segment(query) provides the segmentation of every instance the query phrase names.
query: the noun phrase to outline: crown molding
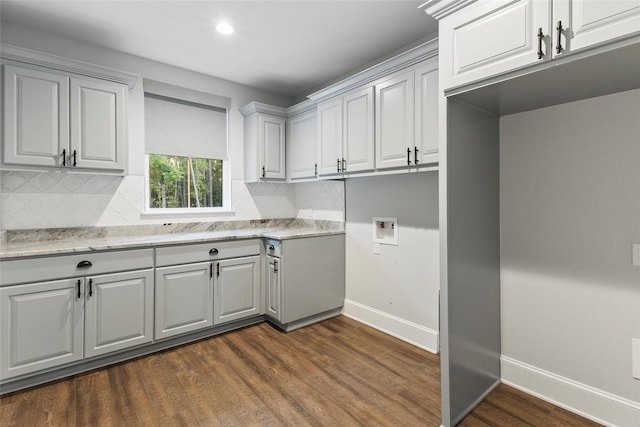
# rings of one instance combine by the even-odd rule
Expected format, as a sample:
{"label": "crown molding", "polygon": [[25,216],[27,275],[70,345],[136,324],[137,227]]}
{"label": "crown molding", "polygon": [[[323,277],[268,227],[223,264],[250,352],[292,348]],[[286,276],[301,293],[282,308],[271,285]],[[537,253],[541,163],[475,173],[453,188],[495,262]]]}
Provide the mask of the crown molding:
{"label": "crown molding", "polygon": [[477,1],[478,0],[428,0],[418,7],[424,10],[429,15],[438,20],[439,20]]}
{"label": "crown molding", "polygon": [[2,43],[0,46],[0,59],[21,63],[34,65],[65,72],[119,83],[127,85],[130,89],[134,87],[139,77],[138,75],[100,66],[28,49]]}
{"label": "crown molding", "polygon": [[425,60],[438,55],[438,37],[431,40],[362,71],[309,95],[307,97],[317,103],[335,96],[349,91],[375,81],[380,78],[402,69],[407,68]]}
{"label": "crown molding", "polygon": [[287,116],[290,117],[302,114],[316,109],[316,103],[308,98],[307,100],[303,101],[288,108],[287,109]]}
{"label": "crown molding", "polygon": [[251,114],[258,113],[262,113],[274,115],[286,118],[287,116],[287,109],[285,108],[258,102],[252,102],[240,108],[239,110],[244,118]]}

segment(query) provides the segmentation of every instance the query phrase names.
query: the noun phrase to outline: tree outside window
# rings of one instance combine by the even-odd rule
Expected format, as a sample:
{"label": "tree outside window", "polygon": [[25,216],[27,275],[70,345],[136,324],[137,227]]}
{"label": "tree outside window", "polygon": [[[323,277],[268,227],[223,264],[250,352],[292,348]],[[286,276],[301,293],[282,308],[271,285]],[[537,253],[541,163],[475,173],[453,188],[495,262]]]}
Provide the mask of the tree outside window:
{"label": "tree outside window", "polygon": [[149,193],[150,197],[149,208],[200,208],[223,207],[223,161],[218,159],[196,158],[181,156],[149,154]]}

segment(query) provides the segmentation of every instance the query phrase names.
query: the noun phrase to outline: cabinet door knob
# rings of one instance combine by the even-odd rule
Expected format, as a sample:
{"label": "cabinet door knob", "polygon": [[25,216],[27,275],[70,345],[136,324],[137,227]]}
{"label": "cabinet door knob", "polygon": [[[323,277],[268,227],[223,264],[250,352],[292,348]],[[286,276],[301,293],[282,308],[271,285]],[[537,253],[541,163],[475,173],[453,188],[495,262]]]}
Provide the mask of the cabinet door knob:
{"label": "cabinet door knob", "polygon": [[411,152],[410,148],[407,148],[407,165],[411,165],[411,161],[410,156],[411,156]]}
{"label": "cabinet door knob", "polygon": [[217,248],[212,248],[209,252],[210,255],[217,255],[219,252]]}
{"label": "cabinet door knob", "polygon": [[265,178],[266,176],[266,169],[264,165],[262,168],[262,177]]}
{"label": "cabinet door knob", "polygon": [[92,264],[90,261],[84,260],[77,264],[77,268],[87,268],[92,266]]}
{"label": "cabinet door knob", "polygon": [[278,261],[276,260],[274,260],[274,273],[277,273],[278,271]]}
{"label": "cabinet door knob", "polygon": [[346,162],[344,158],[342,158],[342,171],[343,173],[346,172]]}
{"label": "cabinet door knob", "polygon": [[269,245],[268,249],[272,251],[275,249],[274,245]]}
{"label": "cabinet door knob", "polygon": [[73,166],[76,167],[77,165],[77,152],[75,149],[73,152]]}
{"label": "cabinet door knob", "polygon": [[417,165],[418,163],[418,154],[419,150],[416,145],[414,148],[414,164]]}
{"label": "cabinet door knob", "polygon": [[63,149],[62,154],[62,165],[65,166],[66,166],[66,149]]}
{"label": "cabinet door knob", "polygon": [[79,278],[77,281],[77,299],[80,299],[81,297],[81,281]]}
{"label": "cabinet door knob", "polygon": [[340,173],[341,171],[341,163],[340,159],[337,159],[337,172]]}

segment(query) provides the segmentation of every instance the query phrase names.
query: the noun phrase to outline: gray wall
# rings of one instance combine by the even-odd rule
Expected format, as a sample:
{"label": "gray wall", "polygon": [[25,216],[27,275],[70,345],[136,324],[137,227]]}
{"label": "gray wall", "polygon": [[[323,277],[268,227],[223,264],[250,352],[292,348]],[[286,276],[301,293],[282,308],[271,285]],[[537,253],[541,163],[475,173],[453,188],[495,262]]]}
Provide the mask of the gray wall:
{"label": "gray wall", "polygon": [[[348,179],[345,183],[346,203],[346,293],[345,314],[434,352],[438,351],[438,296],[439,282],[438,175],[435,171],[419,173]],[[372,246],[373,232],[373,216],[398,217],[398,246],[380,245],[380,254],[374,254]]]}
{"label": "gray wall", "polygon": [[640,241],[640,90],[636,90],[502,117],[500,123],[502,323],[502,348],[504,356],[617,396],[640,403],[640,381],[631,377],[631,338],[640,338],[640,267],[631,266],[631,244]]}

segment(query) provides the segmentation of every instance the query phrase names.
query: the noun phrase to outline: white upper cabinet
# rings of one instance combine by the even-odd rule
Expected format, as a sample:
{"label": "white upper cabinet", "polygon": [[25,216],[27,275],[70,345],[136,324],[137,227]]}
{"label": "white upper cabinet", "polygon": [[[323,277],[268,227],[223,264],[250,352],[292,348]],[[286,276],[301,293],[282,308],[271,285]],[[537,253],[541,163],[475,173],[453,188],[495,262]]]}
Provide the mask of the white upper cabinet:
{"label": "white upper cabinet", "polygon": [[376,85],[376,169],[397,168],[403,167],[413,169],[438,162],[438,58],[434,57],[419,64],[414,68],[400,72]]}
{"label": "white upper cabinet", "polygon": [[545,58],[548,54],[547,37],[550,18],[550,8],[547,0],[495,0],[475,3],[440,21],[440,53],[444,66],[442,73],[444,88],[450,88],[529,65]]}
{"label": "white upper cabinet", "polygon": [[440,27],[443,87],[447,89],[477,81],[580,50],[616,39],[640,33],[640,0],[492,0],[473,3],[442,19]]}
{"label": "white upper cabinet", "polygon": [[414,157],[417,166],[435,163],[439,161],[438,108],[438,93],[439,89],[438,82],[438,58],[432,58],[419,65],[415,70],[415,82],[414,86],[415,94],[415,144],[418,149],[417,156]]}
{"label": "white upper cabinet", "polygon": [[374,169],[374,87],[367,87],[352,91],[340,97],[321,102],[318,106],[318,175],[340,174],[370,170]]}
{"label": "white upper cabinet", "polygon": [[376,165],[377,169],[412,165],[414,153],[414,72],[410,70],[393,76],[375,87],[376,93]]}
{"label": "white upper cabinet", "polygon": [[365,88],[356,90],[349,93],[343,97],[343,151],[344,163],[342,169],[342,173],[365,171],[374,169],[374,87],[367,87]]}
{"label": "white upper cabinet", "polygon": [[69,77],[6,65],[4,69],[4,132],[3,163],[42,166],[64,166],[69,142]]}
{"label": "white upper cabinet", "polygon": [[262,179],[285,179],[285,132],[286,120],[280,117],[261,114],[258,116],[259,122],[259,141],[260,155],[262,166]]}
{"label": "white upper cabinet", "polygon": [[317,174],[317,163],[316,159],[317,151],[317,114],[315,109],[313,110],[293,117],[288,120],[287,137],[287,160],[288,158],[287,170],[291,179],[315,178]]}
{"label": "white upper cabinet", "polygon": [[43,69],[24,68],[5,64],[3,85],[4,91],[4,131],[3,164],[10,165],[61,167],[116,171],[121,172],[125,171],[126,147],[126,105],[127,87],[123,84],[65,75]]}
{"label": "white upper cabinet", "polygon": [[72,166],[83,168],[115,170],[124,170],[125,164],[125,116],[126,86],[107,82],[71,79],[71,91],[70,110],[72,119],[70,153]]}
{"label": "white upper cabinet", "polygon": [[253,102],[239,109],[244,117],[244,170],[245,182],[256,182],[274,180],[286,180],[285,157],[286,109],[257,102]]}
{"label": "white upper cabinet", "polygon": [[555,54],[561,54],[612,40],[621,37],[640,32],[640,0],[613,0],[601,1],[569,0],[553,0],[553,22],[555,34]]}
{"label": "white upper cabinet", "polygon": [[317,142],[318,146],[317,150],[318,170],[319,175],[339,174],[342,170],[342,160],[343,154],[342,150],[343,142],[342,113],[342,98],[338,98],[325,101],[318,104]]}

